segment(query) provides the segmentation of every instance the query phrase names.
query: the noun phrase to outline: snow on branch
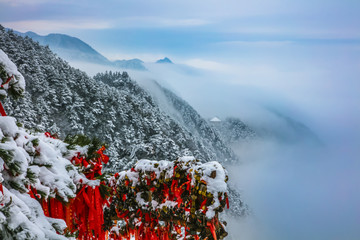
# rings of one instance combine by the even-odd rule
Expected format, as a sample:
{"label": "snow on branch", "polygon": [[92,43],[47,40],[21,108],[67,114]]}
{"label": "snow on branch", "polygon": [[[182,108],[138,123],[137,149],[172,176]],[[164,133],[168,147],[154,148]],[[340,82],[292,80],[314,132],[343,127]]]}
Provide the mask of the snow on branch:
{"label": "snow on branch", "polygon": [[192,157],[182,157],[175,161],[160,161],[140,160],[129,170],[118,173],[110,180],[111,186],[116,189],[110,207],[105,210],[105,223],[112,225],[114,219],[118,224],[110,230],[112,239],[129,238],[134,235],[136,239],[188,239],[204,239],[208,237],[215,239],[221,239],[226,236],[225,223],[220,220],[218,215],[228,204],[227,193],[227,171],[217,162],[202,163]]}

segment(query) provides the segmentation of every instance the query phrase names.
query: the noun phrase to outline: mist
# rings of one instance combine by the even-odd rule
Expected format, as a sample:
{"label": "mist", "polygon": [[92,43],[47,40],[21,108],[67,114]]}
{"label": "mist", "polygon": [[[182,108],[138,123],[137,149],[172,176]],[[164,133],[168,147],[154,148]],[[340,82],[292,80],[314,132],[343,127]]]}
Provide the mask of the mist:
{"label": "mist", "polygon": [[238,117],[252,127],[261,127],[279,131],[284,134],[293,134],[275,111],[304,124],[316,135],[321,144],[316,144],[308,139],[292,142],[285,142],[272,138],[258,139],[235,147],[234,151],[239,154],[241,161],[237,166],[228,166],[231,181],[241,193],[244,201],[251,208],[251,215],[243,219],[229,218],[229,234],[231,239],[263,240],[282,239],[304,239],[325,240],[346,239],[351,240],[360,239],[360,214],[359,199],[360,165],[358,158],[360,151],[360,113],[359,109],[360,95],[358,78],[360,74],[357,59],[349,59],[340,65],[329,60],[322,68],[316,68],[303,64],[299,69],[307,69],[306,73],[299,71],[291,72],[281,71],[267,74],[269,83],[261,82],[257,77],[252,81],[242,79],[240,82],[226,81],[232,74],[249,79],[252,73],[236,72],[227,73],[208,70],[204,73],[189,74],[180,69],[174,73],[158,70],[157,75],[170,80],[164,81],[192,105],[205,117],[219,116],[223,118],[229,116]]}
{"label": "mist", "polygon": [[252,215],[244,219],[230,219],[229,233],[235,239],[244,234],[249,237],[243,238],[256,240],[265,239],[358,239],[360,235],[358,227],[360,209],[358,205],[360,194],[358,190],[359,176],[359,163],[357,159],[359,152],[355,145],[351,146],[340,144],[333,146],[323,146],[315,148],[304,145],[288,145],[265,141],[251,143],[242,149],[247,161],[235,166],[228,167],[230,178],[242,194],[243,200],[252,208]]}
{"label": "mist", "polygon": [[[156,81],[173,91],[188,102],[205,118],[216,116],[223,118],[231,116],[239,118],[253,128],[270,130],[277,137],[267,137],[259,138],[233,146],[233,150],[239,155],[240,161],[237,165],[227,166],[230,176],[230,183],[236,187],[251,210],[251,214],[244,218],[235,218],[228,216],[229,239],[264,240],[312,239],[317,240],[360,239],[360,194],[359,190],[360,176],[360,163],[358,159],[360,152],[360,106],[360,84],[358,80],[360,73],[360,62],[358,56],[350,53],[354,48],[328,46],[314,55],[304,53],[303,48],[292,50],[292,54],[286,55],[279,51],[280,57],[268,62],[263,53],[259,56],[251,55],[246,62],[241,59],[237,62],[215,61],[183,61],[176,64],[159,64],[147,63],[146,67],[149,71],[128,71],[131,77],[152,94],[164,106],[168,106],[165,99],[152,81]],[[298,139],[300,132],[295,130],[288,123],[288,119],[306,126],[317,141],[307,137]],[[92,75],[99,71],[118,70],[86,65],[76,65]],[[318,48],[309,45],[308,53]],[[299,57],[293,60],[289,55]],[[340,61],[338,53],[342,53]]]}

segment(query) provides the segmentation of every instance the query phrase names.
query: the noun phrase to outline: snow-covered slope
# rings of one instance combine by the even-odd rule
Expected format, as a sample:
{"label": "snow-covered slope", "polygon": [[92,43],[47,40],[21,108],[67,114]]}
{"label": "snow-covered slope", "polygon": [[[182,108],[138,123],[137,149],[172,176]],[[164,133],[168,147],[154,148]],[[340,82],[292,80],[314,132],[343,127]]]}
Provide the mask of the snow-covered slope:
{"label": "snow-covered slope", "polygon": [[67,60],[85,61],[90,62],[101,64],[110,64],[111,62],[106,58],[86,43],[79,39],[75,37],[70,36],[63,34],[59,34],[55,33],[44,36],[39,35],[33,32],[22,33],[14,31],[17,34],[24,37],[26,36],[36,41],[45,46],[48,45],[53,52],[57,53],[61,57]]}
{"label": "snow-covered slope", "polygon": [[[233,153],[222,140],[219,133],[203,118],[198,113],[198,112],[185,101],[169,90],[161,86],[155,81],[148,79],[145,87],[146,91],[150,94],[154,102],[162,112],[164,112],[168,115],[178,124],[187,131],[191,133],[192,136],[200,141],[207,149],[211,149],[216,152],[217,158],[221,159],[225,162],[236,161],[237,157]],[[94,77],[97,80],[107,83],[108,85],[116,87],[120,89],[123,88],[123,83],[119,85],[119,79],[113,74],[115,76],[109,78],[109,75],[100,74]]]}
{"label": "snow-covered slope", "polygon": [[320,145],[321,142],[317,135],[307,126],[303,123],[287,115],[283,114],[276,110],[267,107],[269,121],[266,123],[254,124],[252,127],[260,137],[272,139],[282,143],[297,144],[301,143],[303,144]]}
{"label": "snow-covered slope", "polygon": [[215,119],[214,118],[209,121],[213,128],[217,129],[225,143],[229,145],[243,141],[247,141],[252,139],[256,137],[257,136],[256,132],[243,122],[240,119],[232,117],[228,117],[223,120],[217,119],[219,118]]}

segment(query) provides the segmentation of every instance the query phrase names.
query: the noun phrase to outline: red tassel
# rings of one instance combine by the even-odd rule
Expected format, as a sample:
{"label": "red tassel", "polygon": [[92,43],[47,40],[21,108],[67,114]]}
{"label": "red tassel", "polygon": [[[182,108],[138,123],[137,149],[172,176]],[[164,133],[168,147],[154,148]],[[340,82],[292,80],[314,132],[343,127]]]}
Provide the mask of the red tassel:
{"label": "red tassel", "polygon": [[44,211],[44,215],[48,217],[50,217],[49,209],[48,202],[46,200],[42,200],[41,203],[42,207]]}
{"label": "red tassel", "polygon": [[89,205],[88,203],[89,209],[89,222],[92,222],[95,218],[95,213],[93,208],[94,200],[93,190],[92,187],[87,187],[87,196],[89,200]]}
{"label": "red tassel", "polygon": [[205,206],[207,199],[206,199],[201,203],[200,207],[201,211],[202,209],[204,213],[207,211],[202,208]]}
{"label": "red tassel", "polygon": [[146,222],[150,222],[150,215],[147,213],[145,213],[145,220]]}
{"label": "red tassel", "polygon": [[67,225],[67,228],[71,230],[72,230],[74,226],[73,225],[73,212],[72,207],[73,203],[73,199],[70,199],[68,204],[65,208],[65,221]]}
{"label": "red tassel", "polygon": [[51,217],[55,218],[56,216],[56,215],[57,210],[56,212],[56,206],[54,204],[54,200],[52,197],[49,202],[49,213],[50,217]]}
{"label": "red tassel", "polygon": [[[82,195],[84,199],[84,200],[88,207],[92,206],[91,205],[91,203],[87,193],[85,189],[83,192],[82,190]],[[89,191],[91,190],[88,190],[92,187],[87,187],[83,186],[84,190],[85,188]]]}
{"label": "red tassel", "polygon": [[171,190],[173,194],[175,191],[176,186],[177,188],[178,182],[177,180],[173,180],[171,186]]}
{"label": "red tassel", "polygon": [[58,211],[58,218],[63,219],[65,219],[64,207],[60,201],[58,200],[56,200],[57,207]]}
{"label": "red tassel", "polygon": [[97,216],[96,227],[98,238],[99,239],[101,240],[104,239],[104,233],[102,230],[102,225],[104,224],[104,220],[102,204],[102,198],[100,192],[99,187],[98,185],[95,189],[95,203]]}
{"label": "red tassel", "polygon": [[217,240],[217,237],[215,231],[215,227],[213,223],[213,221],[209,222],[207,224],[213,236],[214,240]]}
{"label": "red tassel", "polygon": [[0,112],[1,116],[7,116],[5,111],[0,101]]}

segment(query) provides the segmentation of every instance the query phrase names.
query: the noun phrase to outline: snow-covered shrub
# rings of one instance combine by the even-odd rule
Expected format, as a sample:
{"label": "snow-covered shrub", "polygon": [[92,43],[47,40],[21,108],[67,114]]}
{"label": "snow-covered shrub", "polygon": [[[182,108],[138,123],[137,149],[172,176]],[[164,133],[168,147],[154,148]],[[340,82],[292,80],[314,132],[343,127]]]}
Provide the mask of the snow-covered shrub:
{"label": "snow-covered shrub", "polygon": [[127,238],[133,236],[137,239],[185,239],[185,235],[192,239],[208,239],[223,239],[227,234],[223,223],[218,216],[228,204],[227,193],[227,171],[217,162],[202,163],[192,157],[182,157],[175,161],[159,161],[141,160],[136,163],[134,167],[127,171],[123,171],[117,174],[109,182],[115,190],[110,207],[105,210],[105,223],[111,226],[114,219],[118,220],[116,225],[110,230],[112,239]]}
{"label": "snow-covered shrub", "polygon": [[[84,184],[94,186],[100,185],[98,180],[88,180],[85,175],[81,174],[78,170],[70,161],[75,152],[82,152],[82,149],[75,149],[71,151],[67,148],[67,144],[58,139],[51,138],[48,134],[40,133],[32,133],[20,126],[13,117],[1,116],[0,119],[0,239],[66,239],[61,234],[66,225],[63,220],[46,217],[40,204],[40,199],[45,199],[56,198],[63,202],[68,202],[70,198],[74,198],[79,187]],[[20,94],[24,90],[25,84],[24,79],[15,66],[0,49],[0,72],[2,84],[0,92],[3,96],[7,96],[8,92],[12,89],[14,93]]]}
{"label": "snow-covered shrub", "polygon": [[6,54],[0,49],[0,85],[1,83],[0,90],[0,98],[3,99],[8,95],[8,92],[14,96],[19,96],[24,92],[25,88],[25,80],[21,73],[17,70],[17,68],[14,63],[10,60]]}

